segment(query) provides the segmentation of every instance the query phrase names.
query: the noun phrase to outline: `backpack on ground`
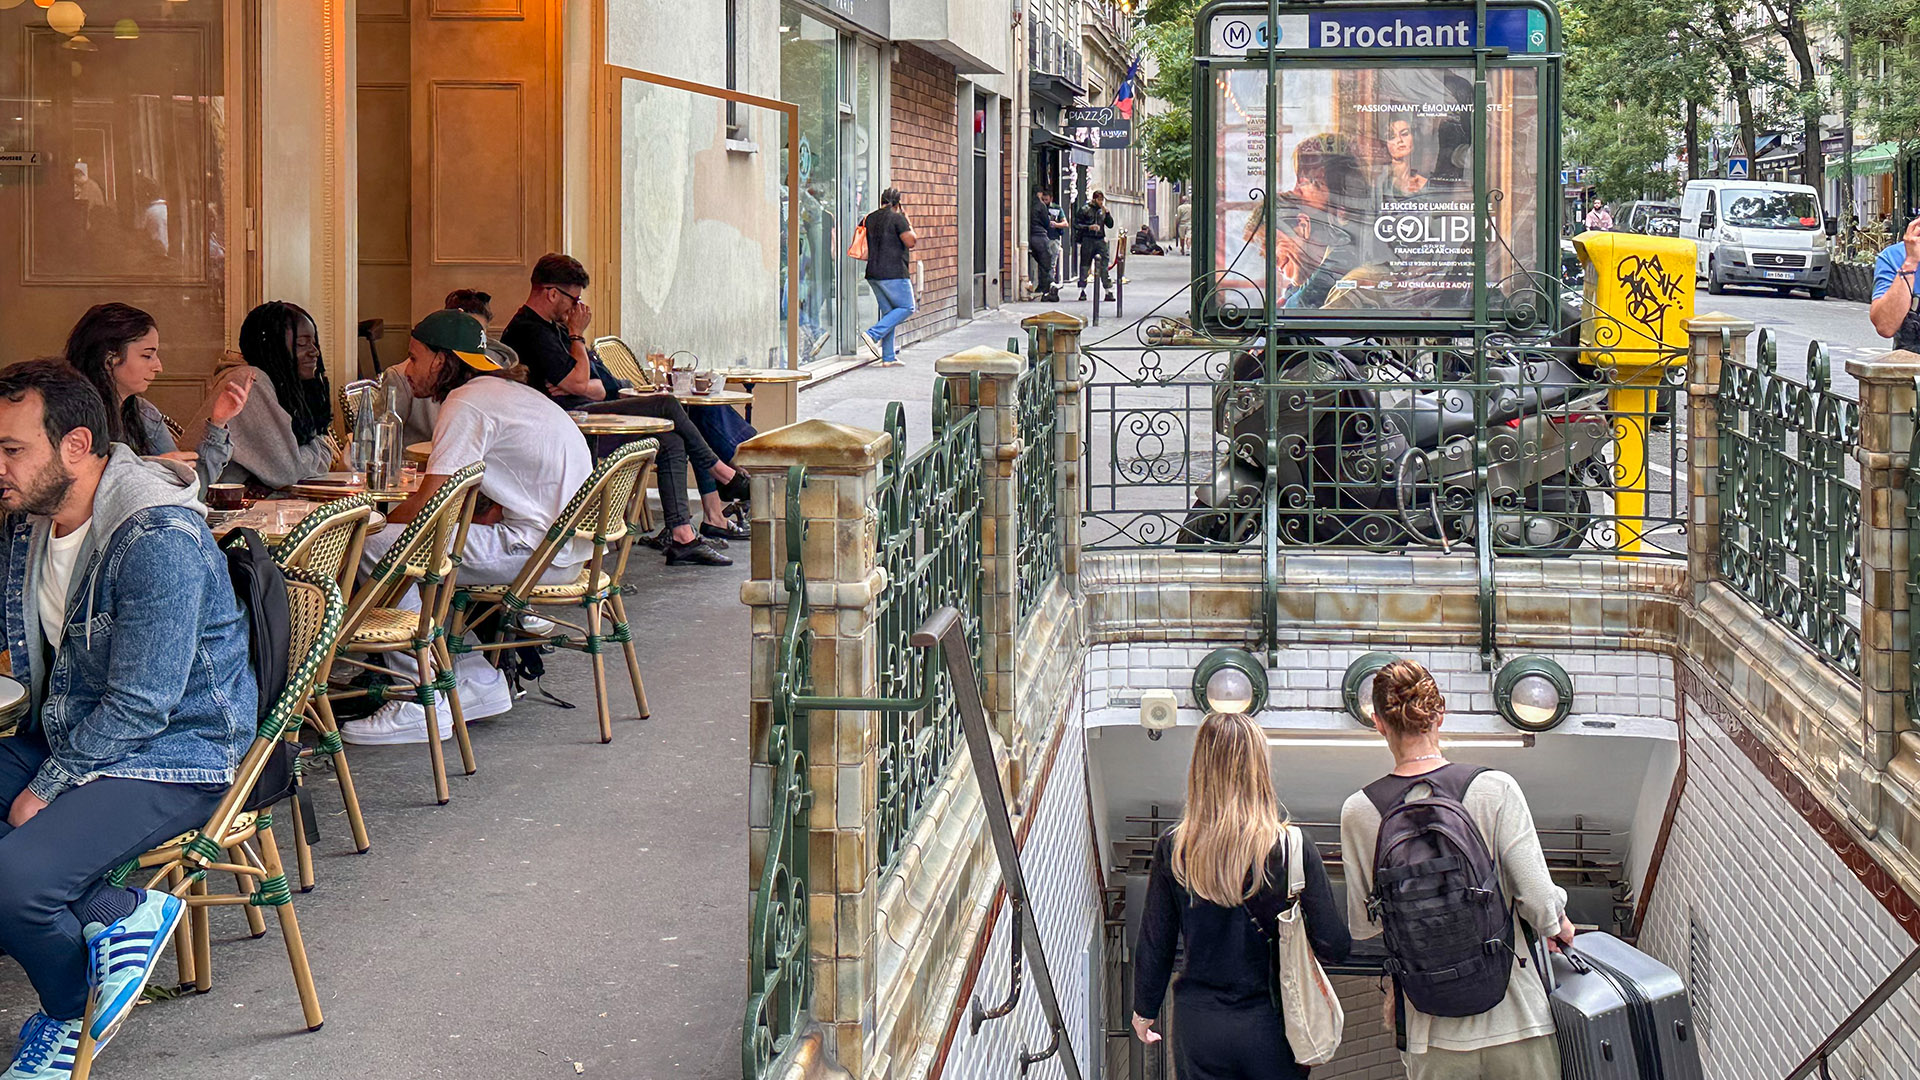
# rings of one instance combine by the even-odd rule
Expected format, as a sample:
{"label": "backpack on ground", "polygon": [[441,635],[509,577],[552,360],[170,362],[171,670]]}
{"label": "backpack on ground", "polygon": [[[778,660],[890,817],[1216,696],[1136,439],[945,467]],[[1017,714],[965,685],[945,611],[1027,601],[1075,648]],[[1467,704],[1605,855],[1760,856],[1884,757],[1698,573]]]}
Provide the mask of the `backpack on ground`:
{"label": "backpack on ground", "polygon": [[[286,578],[260,533],[250,528],[240,528],[231,533],[224,546],[230,576],[238,603],[249,617],[249,659],[258,683],[257,721],[266,719],[288,686],[292,630]],[[283,740],[276,748],[243,808],[256,812],[294,795],[297,745]]]}
{"label": "backpack on ground", "polygon": [[[1427,1015],[1453,1017],[1476,1015],[1497,1006],[1507,994],[1513,960],[1513,917],[1484,837],[1463,804],[1468,786],[1485,768],[1453,764],[1417,777],[1387,776],[1365,787],[1365,794],[1382,815],[1373,864],[1373,890],[1367,901],[1370,917],[1382,925],[1388,957],[1385,967],[1396,986],[1396,1011],[1406,1001]],[[1408,795],[1421,786],[1427,789],[1425,796],[1409,800]]]}

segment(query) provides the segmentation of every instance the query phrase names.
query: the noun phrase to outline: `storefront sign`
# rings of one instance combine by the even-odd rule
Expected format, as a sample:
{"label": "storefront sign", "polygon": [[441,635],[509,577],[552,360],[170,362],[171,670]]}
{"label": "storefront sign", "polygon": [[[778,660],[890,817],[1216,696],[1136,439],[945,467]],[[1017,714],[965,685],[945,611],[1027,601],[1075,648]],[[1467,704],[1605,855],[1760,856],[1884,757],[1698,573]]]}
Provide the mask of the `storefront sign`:
{"label": "storefront sign", "polygon": [[43,164],[44,156],[42,152],[34,151],[0,151],[0,166],[38,166]]}
{"label": "storefront sign", "polygon": [[[1474,20],[1472,8],[1432,8],[1380,9],[1338,8],[1329,6],[1326,10],[1278,15],[1279,34],[1270,46],[1265,15],[1215,13],[1210,22],[1210,57],[1235,57],[1270,48],[1286,50],[1475,48]],[[1534,9],[1500,8],[1487,11],[1487,45],[1517,53],[1545,52],[1548,44],[1545,13]]]}
{"label": "storefront sign", "polygon": [[1120,114],[1114,105],[1063,109],[1063,125],[1073,140],[1096,149],[1125,149],[1131,145],[1131,119]]}
{"label": "storefront sign", "polygon": [[1265,287],[1268,244],[1274,248],[1274,299],[1290,316],[1456,317],[1472,311],[1476,240],[1484,240],[1486,282],[1495,292],[1521,287],[1539,267],[1541,136],[1537,70],[1499,67],[1487,72],[1486,161],[1491,230],[1476,237],[1474,68],[1382,64],[1365,66],[1288,65],[1280,70],[1273,177],[1269,177],[1265,69],[1239,68],[1214,72],[1211,240],[1217,282],[1257,310]]}
{"label": "storefront sign", "polygon": [[890,37],[889,0],[802,0],[803,6],[813,8],[850,23],[883,39]]}

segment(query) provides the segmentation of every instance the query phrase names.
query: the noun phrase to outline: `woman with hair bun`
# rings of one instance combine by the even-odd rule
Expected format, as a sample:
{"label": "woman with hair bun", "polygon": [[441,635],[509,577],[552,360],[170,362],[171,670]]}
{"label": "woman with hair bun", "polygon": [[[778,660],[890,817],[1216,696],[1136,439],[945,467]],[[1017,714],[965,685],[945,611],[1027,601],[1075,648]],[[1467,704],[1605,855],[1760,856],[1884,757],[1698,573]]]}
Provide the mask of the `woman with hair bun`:
{"label": "woman with hair bun", "polygon": [[[1391,791],[1390,805],[1430,797],[1465,782],[1460,802],[1477,829],[1498,872],[1501,888],[1517,919],[1549,938],[1549,948],[1572,943],[1574,930],[1565,913],[1566,893],[1552,882],[1526,799],[1517,782],[1507,773],[1450,763],[1440,748],[1440,730],[1446,715],[1446,702],[1430,672],[1415,662],[1399,659],[1374,676],[1373,695],[1376,723],[1396,761],[1389,776],[1346,799],[1341,816],[1341,838],[1349,924],[1355,938],[1370,938],[1383,933],[1368,904],[1374,891],[1375,856],[1383,815],[1373,796]],[[1405,1002],[1403,1058],[1411,1080],[1534,1080],[1561,1075],[1548,998],[1538,973],[1522,960],[1526,931],[1516,922],[1513,939],[1516,944],[1504,998],[1488,1010],[1467,1016],[1429,1016]],[[1384,1009],[1387,1026],[1393,1030],[1396,996],[1390,988]]]}
{"label": "woman with hair bun", "polygon": [[[1300,1080],[1308,1070],[1297,1064],[1269,989],[1269,950],[1254,913],[1287,910],[1286,821],[1274,791],[1269,746],[1260,725],[1244,714],[1214,714],[1200,726],[1190,764],[1186,804],[1180,821],[1156,842],[1135,961],[1134,1033],[1147,1045],[1162,1038],[1152,1026],[1160,1016],[1180,941],[1186,941],[1186,961],[1175,989],[1178,1016],[1174,1042],[1180,1080]],[[1345,960],[1352,942],[1314,843],[1304,844],[1304,888],[1299,897],[1312,950],[1324,964]]]}

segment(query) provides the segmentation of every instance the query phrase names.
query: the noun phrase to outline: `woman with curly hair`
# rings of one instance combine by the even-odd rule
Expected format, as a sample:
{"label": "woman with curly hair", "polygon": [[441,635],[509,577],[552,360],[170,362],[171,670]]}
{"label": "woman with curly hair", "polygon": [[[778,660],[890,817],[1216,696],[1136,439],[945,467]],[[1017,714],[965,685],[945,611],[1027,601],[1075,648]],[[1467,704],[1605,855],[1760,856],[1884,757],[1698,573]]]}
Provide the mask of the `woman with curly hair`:
{"label": "woman with curly hair", "polygon": [[[1574,930],[1565,913],[1566,892],[1552,882],[1527,801],[1517,782],[1507,773],[1450,763],[1441,749],[1440,732],[1447,705],[1430,672],[1415,662],[1400,659],[1381,669],[1373,679],[1375,721],[1396,761],[1388,780],[1402,781],[1369,789],[1399,791],[1401,801],[1424,797],[1441,785],[1463,775],[1469,778],[1461,801],[1492,856],[1505,897],[1513,904],[1516,918],[1548,935],[1554,945],[1572,942]],[[1468,1016],[1430,1016],[1405,1003],[1403,1058],[1411,1080],[1534,1080],[1561,1075],[1549,1001],[1539,975],[1515,953],[1504,999],[1486,1011]],[[1383,815],[1365,789],[1347,798],[1341,814],[1342,865],[1345,876],[1348,918],[1354,938],[1372,938],[1383,931],[1368,909],[1374,887],[1375,853]],[[1388,1029],[1396,1028],[1395,994],[1388,992],[1384,1009]],[[1513,941],[1524,941],[1524,930],[1516,923]]]}
{"label": "woman with curly hair", "polygon": [[305,310],[287,301],[273,301],[252,309],[241,326],[239,359],[230,357],[215,370],[208,398],[186,430],[186,438],[199,440],[229,385],[243,382],[254,390],[228,424],[232,447],[231,460],[220,479],[277,491],[329,470],[339,449],[331,434],[332,406],[315,321]]}

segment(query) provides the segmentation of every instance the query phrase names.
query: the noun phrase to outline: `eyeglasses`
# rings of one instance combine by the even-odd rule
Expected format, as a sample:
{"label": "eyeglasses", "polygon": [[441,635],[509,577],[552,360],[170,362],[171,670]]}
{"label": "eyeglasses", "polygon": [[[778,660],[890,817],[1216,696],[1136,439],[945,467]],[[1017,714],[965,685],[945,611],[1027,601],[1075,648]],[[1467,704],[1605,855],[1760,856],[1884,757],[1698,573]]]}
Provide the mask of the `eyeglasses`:
{"label": "eyeglasses", "polygon": [[558,286],[550,286],[548,288],[558,293],[569,300],[571,304],[576,304],[580,303],[583,294],[578,292],[570,293]]}

